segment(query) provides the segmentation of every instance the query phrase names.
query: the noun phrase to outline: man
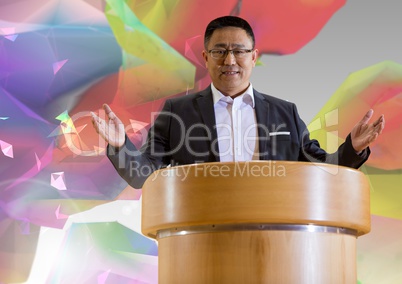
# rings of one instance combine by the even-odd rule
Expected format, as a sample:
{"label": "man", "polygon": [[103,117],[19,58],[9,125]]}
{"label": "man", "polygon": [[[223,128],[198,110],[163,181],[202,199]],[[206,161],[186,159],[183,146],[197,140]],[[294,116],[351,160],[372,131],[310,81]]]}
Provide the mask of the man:
{"label": "man", "polygon": [[300,118],[294,104],[259,92],[253,89],[249,79],[258,56],[253,32],[249,24],[241,18],[230,16],[224,16],[211,21],[205,31],[203,57],[212,82],[208,88],[198,93],[167,100],[161,112],[150,129],[146,143],[138,151],[125,135],[123,124],[107,105],[103,105],[110,122],[104,120],[92,113],[95,130],[109,143],[108,156],[119,174],[133,187],[140,188],[152,171],[163,167],[204,162],[231,161],[270,160],[308,161],[329,163],[358,168],[366,161],[370,153],[369,146],[381,132],[385,123],[384,117],[380,116],[374,123],[368,124],[374,112],[370,109],[362,120],[354,127],[336,153],[328,154],[321,148],[316,140],[311,140],[305,124]]}

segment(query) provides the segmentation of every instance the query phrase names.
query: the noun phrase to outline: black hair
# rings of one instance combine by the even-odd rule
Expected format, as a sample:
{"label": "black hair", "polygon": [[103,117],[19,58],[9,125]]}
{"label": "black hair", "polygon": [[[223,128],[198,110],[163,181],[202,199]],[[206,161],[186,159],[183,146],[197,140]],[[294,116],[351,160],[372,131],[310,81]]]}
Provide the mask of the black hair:
{"label": "black hair", "polygon": [[245,30],[245,31],[252,41],[252,47],[254,50],[255,43],[255,39],[253,31],[251,27],[247,21],[239,17],[233,16],[224,16],[215,19],[210,22],[206,28],[204,36],[204,46],[206,49],[209,42],[209,41],[212,36],[213,32],[217,29],[228,27],[237,27],[242,29]]}

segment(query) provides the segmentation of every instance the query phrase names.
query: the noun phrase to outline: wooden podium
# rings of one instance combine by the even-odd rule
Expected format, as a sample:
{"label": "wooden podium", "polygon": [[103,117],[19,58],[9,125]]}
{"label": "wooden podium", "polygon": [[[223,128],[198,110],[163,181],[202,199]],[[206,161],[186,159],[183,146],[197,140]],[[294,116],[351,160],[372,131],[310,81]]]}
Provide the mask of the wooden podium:
{"label": "wooden podium", "polygon": [[143,187],[142,204],[142,233],[158,240],[159,283],[185,284],[242,283],[305,284],[356,283],[356,237],[370,232],[369,184],[364,174],[356,170],[344,167],[324,164],[276,161],[255,161],[234,163],[208,163],[174,167],[156,171],[148,178]]}

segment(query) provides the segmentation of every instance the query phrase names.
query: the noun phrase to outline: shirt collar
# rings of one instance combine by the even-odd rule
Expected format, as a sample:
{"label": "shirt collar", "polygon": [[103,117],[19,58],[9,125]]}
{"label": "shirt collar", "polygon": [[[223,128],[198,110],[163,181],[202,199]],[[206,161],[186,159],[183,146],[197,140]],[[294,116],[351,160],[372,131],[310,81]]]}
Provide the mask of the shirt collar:
{"label": "shirt collar", "polygon": [[[252,85],[250,82],[249,86],[244,93],[239,96],[240,97],[244,97],[243,101],[248,104],[252,106],[252,108],[255,108],[255,103],[253,89]],[[226,97],[211,83],[211,87],[213,98],[213,104],[215,105],[221,100]],[[247,97],[251,98],[251,102],[249,99],[245,98]]]}

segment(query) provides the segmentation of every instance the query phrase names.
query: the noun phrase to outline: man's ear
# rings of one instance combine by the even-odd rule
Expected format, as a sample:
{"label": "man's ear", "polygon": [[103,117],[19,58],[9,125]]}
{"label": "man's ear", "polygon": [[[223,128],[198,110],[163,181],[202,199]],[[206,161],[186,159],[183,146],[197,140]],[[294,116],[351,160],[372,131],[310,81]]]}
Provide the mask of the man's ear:
{"label": "man's ear", "polygon": [[208,54],[204,49],[202,52],[203,59],[204,57],[205,66],[207,69],[208,61]]}
{"label": "man's ear", "polygon": [[256,48],[253,52],[253,59],[252,57],[253,63],[253,67],[255,67],[257,59],[258,59],[259,50],[257,49]]}

